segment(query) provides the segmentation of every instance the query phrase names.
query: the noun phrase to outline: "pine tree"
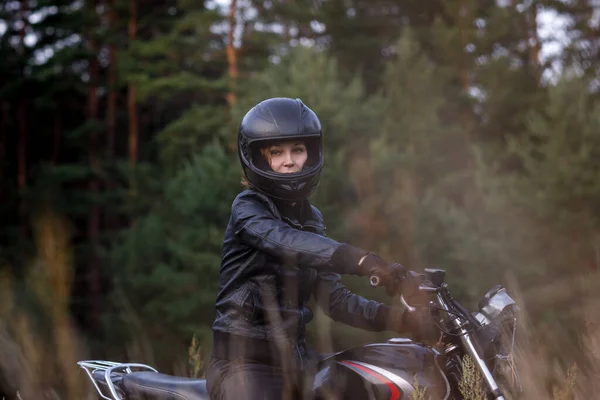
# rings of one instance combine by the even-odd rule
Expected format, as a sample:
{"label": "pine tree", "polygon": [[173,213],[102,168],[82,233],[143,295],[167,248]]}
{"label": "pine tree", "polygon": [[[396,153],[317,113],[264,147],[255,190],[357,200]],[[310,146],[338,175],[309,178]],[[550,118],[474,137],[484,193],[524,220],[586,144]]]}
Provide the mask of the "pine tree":
{"label": "pine tree", "polygon": [[459,119],[445,113],[448,102],[446,89],[453,82],[453,75],[446,73],[429,57],[410,30],[404,33],[395,48],[396,60],[388,64],[385,79],[388,84],[383,93],[385,105],[382,130],[372,137],[369,149],[372,171],[372,179],[376,185],[373,194],[366,199],[368,220],[380,227],[378,231],[367,231],[374,243],[379,243],[378,251],[386,257],[416,268],[434,265],[453,271],[459,265],[448,256],[449,245],[436,214],[439,207],[459,208],[469,204],[469,195],[473,190],[473,182],[469,162],[471,158],[470,143],[461,128]]}
{"label": "pine tree", "polygon": [[518,175],[511,191],[513,197],[546,227],[552,227],[558,239],[566,240],[561,247],[551,247],[559,251],[548,258],[555,273],[573,273],[574,261],[578,272],[597,270],[598,235],[600,224],[597,203],[600,193],[600,186],[598,182],[600,142],[598,114],[600,105],[591,92],[585,80],[565,77],[558,85],[550,88],[548,99],[543,108],[530,113],[527,120],[528,132],[522,138],[511,140],[511,149],[522,165],[523,173]]}
{"label": "pine tree", "polygon": [[[202,149],[205,144],[210,143],[214,135],[220,132],[226,118],[225,108],[227,89],[227,68],[225,50],[225,39],[222,33],[213,33],[213,27],[224,19],[218,10],[209,10],[203,2],[181,2],[181,4],[170,3],[152,9],[149,14],[139,21],[138,34],[129,44],[130,50],[121,56],[120,71],[124,82],[135,88],[135,100],[141,109],[153,110],[151,121],[139,127],[141,131],[145,126],[158,133],[155,139],[158,143],[158,157],[164,166],[176,167],[180,161]],[[148,159],[147,154],[140,161]]]}
{"label": "pine tree", "polygon": [[[152,200],[145,202],[148,206],[136,214],[136,224],[116,237],[107,264],[113,273],[114,317],[107,320],[107,328],[114,332],[119,332],[118,327],[136,318],[140,321],[135,329],[142,329],[151,340],[153,352],[158,364],[168,369],[181,354],[185,354],[186,348],[193,335],[197,335],[205,350],[209,351],[210,329],[213,320],[223,232],[229,217],[231,203],[239,187],[239,167],[225,150],[225,145],[214,142],[183,163],[176,171],[166,170],[145,175],[151,180],[152,190],[146,185],[139,184],[139,191]],[[122,307],[130,302],[131,307]]]}
{"label": "pine tree", "polygon": [[[127,166],[117,170],[131,182],[128,191],[117,191],[117,212],[131,220],[131,226],[110,238],[105,264],[114,274],[111,292],[117,317],[107,317],[107,330],[111,331],[135,314],[150,337],[157,341],[153,347],[160,365],[170,369],[177,354],[184,354],[190,339],[195,333],[205,344],[212,320],[219,266],[222,231],[226,225],[230,206],[239,183],[239,170],[227,150],[228,108],[227,98],[230,93],[225,33],[216,29],[225,18],[218,10],[208,8],[206,2],[168,2],[151,10],[138,10],[135,39],[130,41],[128,50],[119,54],[119,74],[122,82],[135,91],[135,107],[129,107],[130,120],[134,109],[139,113],[139,155]],[[163,346],[160,338],[169,336],[170,348]],[[173,353],[173,346],[181,345],[182,353]],[[117,307],[124,302],[131,302],[131,308]]]}

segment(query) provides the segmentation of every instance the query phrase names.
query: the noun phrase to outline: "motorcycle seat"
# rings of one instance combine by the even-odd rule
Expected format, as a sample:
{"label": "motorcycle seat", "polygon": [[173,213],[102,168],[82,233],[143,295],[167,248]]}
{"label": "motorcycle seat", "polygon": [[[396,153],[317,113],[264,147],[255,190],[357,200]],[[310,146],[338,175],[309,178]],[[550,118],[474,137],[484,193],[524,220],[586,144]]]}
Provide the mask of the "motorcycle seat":
{"label": "motorcycle seat", "polygon": [[125,375],[122,381],[122,385],[127,393],[134,398],[141,398],[151,400],[209,400],[209,396],[206,384],[206,380],[172,376],[160,373],[144,371],[142,372],[135,372]]}

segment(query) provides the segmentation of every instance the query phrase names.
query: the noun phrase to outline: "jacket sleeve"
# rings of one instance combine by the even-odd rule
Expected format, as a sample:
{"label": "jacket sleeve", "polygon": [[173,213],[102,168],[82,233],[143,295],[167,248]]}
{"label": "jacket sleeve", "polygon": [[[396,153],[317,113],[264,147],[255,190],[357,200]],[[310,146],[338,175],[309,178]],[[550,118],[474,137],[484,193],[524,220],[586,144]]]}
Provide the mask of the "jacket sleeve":
{"label": "jacket sleeve", "polygon": [[340,275],[333,273],[319,273],[315,287],[314,296],[324,313],[334,320],[358,328],[373,331],[393,330],[397,325],[397,319],[401,316],[401,312],[395,313],[391,307],[385,304],[370,300],[353,293],[342,284]]}
{"label": "jacket sleeve", "polygon": [[356,274],[357,265],[360,258],[367,252],[314,233],[294,229],[275,215],[270,209],[268,200],[255,193],[242,192],[236,199],[232,206],[232,221],[235,232],[242,241],[257,249],[280,259],[285,264],[289,263],[300,268],[313,268],[319,271],[330,271],[345,274]]}

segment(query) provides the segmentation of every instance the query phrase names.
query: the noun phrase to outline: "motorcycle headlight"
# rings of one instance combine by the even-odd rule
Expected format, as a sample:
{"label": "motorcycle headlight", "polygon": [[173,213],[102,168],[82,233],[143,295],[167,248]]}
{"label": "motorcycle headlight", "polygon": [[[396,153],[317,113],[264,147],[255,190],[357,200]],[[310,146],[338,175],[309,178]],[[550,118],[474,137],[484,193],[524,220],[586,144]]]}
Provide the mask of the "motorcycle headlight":
{"label": "motorcycle headlight", "polygon": [[503,385],[505,391],[509,387],[516,392],[520,392],[522,388],[515,364],[513,354],[515,342],[516,325],[519,308],[516,303],[501,286],[497,285],[485,294],[479,304],[479,312],[475,315],[482,325],[482,329],[478,330],[475,335],[478,347],[495,377],[506,382],[508,386]]}
{"label": "motorcycle headlight", "polygon": [[506,311],[512,310],[516,305],[515,301],[509,296],[505,289],[499,285],[497,285],[485,294],[479,305],[479,310],[488,320],[492,321]]}

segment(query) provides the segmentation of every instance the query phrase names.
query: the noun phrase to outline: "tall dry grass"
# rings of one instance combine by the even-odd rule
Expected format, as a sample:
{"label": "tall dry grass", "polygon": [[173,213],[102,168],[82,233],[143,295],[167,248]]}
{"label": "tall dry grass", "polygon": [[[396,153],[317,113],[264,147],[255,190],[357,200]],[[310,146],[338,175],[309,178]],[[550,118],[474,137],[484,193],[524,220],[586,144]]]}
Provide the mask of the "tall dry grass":
{"label": "tall dry grass", "polygon": [[[518,339],[514,355],[523,390],[517,398],[522,399],[586,400],[598,398],[600,387],[600,292],[592,288],[600,286],[600,273],[594,273],[576,277],[568,281],[563,280],[532,290],[525,291],[519,289],[517,284],[513,281],[511,292],[522,310],[519,317]],[[568,315],[569,324],[546,324],[540,315],[553,315],[553,313],[562,313]]]}
{"label": "tall dry grass", "polygon": [[[46,209],[32,219],[36,253],[27,264],[23,279],[18,279],[10,273],[11,268],[0,268],[0,381],[8,392],[9,400],[19,399],[28,400],[77,400],[98,399],[97,395],[86,374],[77,366],[77,361],[90,358],[83,335],[76,329],[70,316],[69,305],[74,275],[73,253],[69,223],[64,217]],[[117,293],[125,319],[124,323],[136,339],[126,344],[121,358],[115,361],[146,362],[152,364],[153,358],[152,344],[126,297]],[[190,345],[188,367],[178,368],[181,375],[188,373],[193,377],[200,377],[203,373],[202,344],[194,337]]]}
{"label": "tall dry grass", "polygon": [[0,371],[10,392],[17,393],[23,399],[90,399],[94,398],[88,384],[78,372],[77,361],[82,359],[83,350],[79,334],[74,327],[69,314],[69,304],[73,279],[73,259],[70,230],[67,221],[60,216],[46,210],[34,217],[34,239],[37,251],[35,255],[27,264],[23,280],[18,280],[4,268],[0,280]]}
{"label": "tall dry grass", "polygon": [[[76,361],[88,358],[83,339],[74,327],[69,314],[69,299],[73,282],[73,258],[69,225],[63,217],[46,210],[35,218],[34,233],[37,254],[29,262],[23,280],[18,280],[3,268],[0,277],[0,373],[8,385],[24,399],[82,400],[97,398],[86,376],[76,365]],[[600,284],[600,272],[530,290],[521,290],[515,282],[508,290],[522,308],[518,346],[515,350],[515,358],[523,389],[522,394],[512,397],[520,399],[587,400],[596,398],[600,390],[600,295],[596,289]],[[564,310],[570,308],[573,320],[582,328],[570,336],[565,333],[573,327],[565,326],[554,331],[544,331],[537,316],[544,310]],[[182,359],[187,361],[189,376],[200,377],[205,366],[200,352],[203,344],[193,337],[188,356],[181,354]],[[335,335],[330,320],[317,313],[316,321],[319,340],[328,349],[334,347]],[[146,338],[142,344],[131,344],[132,350],[122,361],[138,361],[152,356],[151,343],[145,343],[151,338]],[[465,398],[479,399],[478,391],[465,389]],[[477,380],[466,371],[465,388]],[[424,398],[424,393],[418,391],[413,396],[414,400]]]}

